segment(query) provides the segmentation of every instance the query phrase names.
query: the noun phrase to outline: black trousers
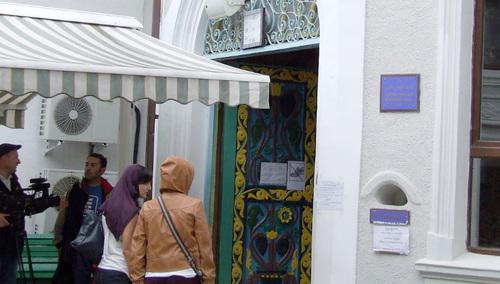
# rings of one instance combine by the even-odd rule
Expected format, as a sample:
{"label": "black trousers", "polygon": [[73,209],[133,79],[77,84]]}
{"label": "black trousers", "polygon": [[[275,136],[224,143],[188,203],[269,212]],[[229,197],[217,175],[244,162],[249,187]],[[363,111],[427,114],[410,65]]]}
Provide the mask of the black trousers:
{"label": "black trousers", "polygon": [[124,273],[119,271],[113,270],[103,269],[97,268],[94,279],[96,284],[130,284],[131,282],[127,275],[127,274]]}
{"label": "black trousers", "polygon": [[200,280],[196,277],[192,278],[187,278],[180,276],[171,276],[169,277],[153,277],[145,278],[145,283],[148,284],[201,284]]}

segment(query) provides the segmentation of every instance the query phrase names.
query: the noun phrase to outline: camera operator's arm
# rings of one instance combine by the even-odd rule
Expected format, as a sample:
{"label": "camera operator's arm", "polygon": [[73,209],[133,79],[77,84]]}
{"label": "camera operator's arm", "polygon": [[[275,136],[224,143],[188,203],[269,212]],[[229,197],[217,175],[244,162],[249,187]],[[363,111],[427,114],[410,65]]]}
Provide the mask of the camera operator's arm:
{"label": "camera operator's arm", "polygon": [[10,216],[9,215],[9,214],[0,213],[0,228],[6,227],[10,225],[11,224],[7,221],[6,217]]}
{"label": "camera operator's arm", "polygon": [[46,210],[47,208],[52,207],[59,206],[60,202],[60,197],[58,196],[52,195],[46,198],[42,198],[34,199],[33,202],[32,206],[29,206],[26,210],[26,214],[29,215],[40,213]]}
{"label": "camera operator's arm", "polygon": [[2,191],[0,191],[0,228],[3,228],[11,225],[11,224],[7,219],[10,215],[14,213],[18,208],[22,208],[22,203],[23,205],[22,199],[16,198],[13,196]]}

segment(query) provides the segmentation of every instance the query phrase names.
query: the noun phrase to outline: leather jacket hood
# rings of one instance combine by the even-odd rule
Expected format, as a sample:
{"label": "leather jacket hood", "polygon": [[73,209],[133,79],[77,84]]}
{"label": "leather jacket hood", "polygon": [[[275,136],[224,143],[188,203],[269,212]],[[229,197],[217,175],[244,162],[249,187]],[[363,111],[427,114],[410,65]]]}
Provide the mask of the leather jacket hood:
{"label": "leather jacket hood", "polygon": [[160,186],[160,191],[161,193],[169,191],[173,191],[182,193],[187,194],[193,181],[194,175],[194,168],[192,164],[188,161],[184,159],[179,157],[171,156],[166,159],[162,164],[160,168],[161,181]]}

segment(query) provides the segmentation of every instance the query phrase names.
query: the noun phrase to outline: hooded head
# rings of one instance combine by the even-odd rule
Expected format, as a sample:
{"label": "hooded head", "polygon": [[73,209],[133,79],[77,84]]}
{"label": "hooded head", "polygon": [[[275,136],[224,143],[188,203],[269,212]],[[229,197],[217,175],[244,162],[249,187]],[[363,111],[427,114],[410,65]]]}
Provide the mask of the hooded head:
{"label": "hooded head", "polygon": [[179,157],[171,156],[166,159],[162,164],[160,169],[161,179],[160,192],[173,191],[182,193],[187,194],[189,190],[193,180],[194,176],[194,168],[192,164],[188,161],[184,159]]}
{"label": "hooded head", "polygon": [[149,173],[143,166],[136,164],[127,167],[122,174],[116,185],[109,196],[100,208],[106,217],[106,222],[110,230],[117,240],[121,236],[126,226],[134,216],[138,214],[139,208],[136,198],[139,196],[139,184],[151,182]]}

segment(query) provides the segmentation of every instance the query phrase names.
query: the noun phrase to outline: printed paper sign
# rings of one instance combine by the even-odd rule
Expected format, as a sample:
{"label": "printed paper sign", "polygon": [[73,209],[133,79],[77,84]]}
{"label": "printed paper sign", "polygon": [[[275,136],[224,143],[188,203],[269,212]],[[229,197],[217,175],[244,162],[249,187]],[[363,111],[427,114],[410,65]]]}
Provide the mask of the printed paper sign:
{"label": "printed paper sign", "polygon": [[259,185],[278,185],[285,186],[287,183],[287,163],[280,163],[262,162],[261,165],[260,178]]}
{"label": "printed paper sign", "polygon": [[409,226],[395,226],[373,225],[373,250],[379,252],[386,252],[407,255],[409,254]]}
{"label": "printed paper sign", "polygon": [[322,183],[318,183],[316,186],[314,198],[314,202],[316,205],[316,209],[321,210],[336,210],[340,211],[343,210],[343,200],[344,182],[324,182]]}
{"label": "printed paper sign", "polygon": [[305,163],[302,161],[288,161],[287,189],[290,190],[304,190],[305,188]]}

